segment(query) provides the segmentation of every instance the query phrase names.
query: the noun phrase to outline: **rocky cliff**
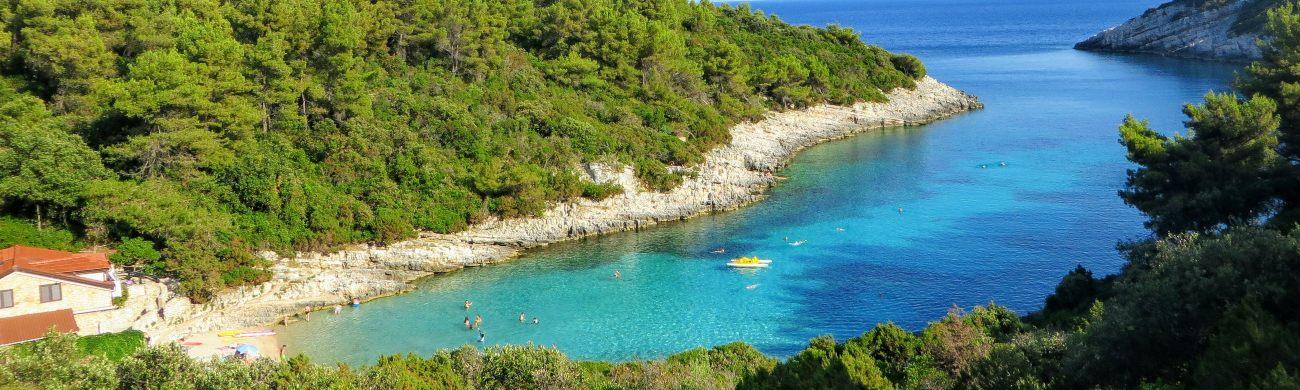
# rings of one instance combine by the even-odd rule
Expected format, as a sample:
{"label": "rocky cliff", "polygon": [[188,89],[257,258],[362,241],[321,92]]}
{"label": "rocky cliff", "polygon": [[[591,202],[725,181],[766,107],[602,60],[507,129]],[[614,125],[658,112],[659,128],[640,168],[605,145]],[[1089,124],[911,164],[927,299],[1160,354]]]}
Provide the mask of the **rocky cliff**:
{"label": "rocky cliff", "polygon": [[[626,189],[625,193],[600,201],[584,200],[556,205],[541,217],[488,221],[453,235],[430,234],[385,247],[361,246],[330,254],[303,253],[291,258],[281,258],[269,253],[263,255],[275,262],[273,281],[229,291],[202,305],[195,305],[164,291],[161,296],[132,298],[140,301],[145,315],[127,315],[130,326],[147,331],[155,342],[175,340],[189,333],[267,324],[301,312],[307,306],[321,307],[357,298],[366,299],[399,293],[412,287],[410,282],[423,276],[512,259],[524,249],[597,234],[639,229],[665,221],[675,221],[710,212],[736,208],[762,198],[764,192],[779,180],[775,174],[800,148],[885,126],[915,126],[983,107],[978,99],[926,76],[913,90],[892,90],[887,103],[862,103],[850,107],[825,105],[801,110],[771,114],[762,121],[733,126],[731,144],[712,150],[679,187],[665,193],[642,190],[628,167],[595,164],[584,168],[591,181],[618,181]],[[127,324],[109,324],[108,329],[124,328]]]}
{"label": "rocky cliff", "polygon": [[1142,15],[1117,26],[1101,32],[1075,45],[1075,49],[1103,51],[1147,53],[1178,57],[1240,61],[1249,61],[1261,58],[1261,52],[1255,41],[1262,36],[1267,10],[1276,4],[1279,0],[1176,0],[1148,10]]}

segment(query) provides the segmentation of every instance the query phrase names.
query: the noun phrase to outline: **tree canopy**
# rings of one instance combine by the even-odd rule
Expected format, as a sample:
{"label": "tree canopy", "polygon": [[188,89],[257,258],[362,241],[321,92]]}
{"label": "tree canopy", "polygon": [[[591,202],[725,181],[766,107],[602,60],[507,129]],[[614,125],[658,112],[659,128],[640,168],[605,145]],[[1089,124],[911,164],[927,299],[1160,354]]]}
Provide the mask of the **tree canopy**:
{"label": "tree canopy", "polygon": [[579,180],[580,163],[612,161],[630,165],[648,189],[674,188],[707,151],[729,141],[729,125],[773,111],[817,104],[883,100],[890,89],[912,87],[925,70],[918,60],[864,44],[849,28],[794,26],[746,7],[692,1],[588,0],[301,0],[279,1],[223,0],[143,1],[4,0],[0,14],[0,79],[0,213],[33,220],[40,231],[50,220],[98,245],[136,238],[154,242],[162,252],[162,273],[183,278],[186,293],[199,299],[229,284],[264,279],[252,250],[322,250],[352,242],[401,240],[421,230],[449,233],[490,216],[538,216],[553,202],[584,196],[600,198],[618,190]]}

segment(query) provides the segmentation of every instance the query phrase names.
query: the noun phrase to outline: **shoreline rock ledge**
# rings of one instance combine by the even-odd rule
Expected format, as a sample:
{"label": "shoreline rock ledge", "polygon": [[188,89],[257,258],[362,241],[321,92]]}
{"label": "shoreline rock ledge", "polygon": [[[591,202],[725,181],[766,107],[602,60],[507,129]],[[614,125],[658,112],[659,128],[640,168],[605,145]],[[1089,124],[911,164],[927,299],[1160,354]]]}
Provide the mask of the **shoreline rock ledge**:
{"label": "shoreline rock ledge", "polygon": [[1231,0],[1210,2],[1203,0],[1175,0],[1147,10],[1143,15],[1133,18],[1122,24],[1103,31],[1075,45],[1074,49],[1094,51],[1145,53],[1174,57],[1246,62],[1261,59],[1262,53],[1256,42],[1262,35],[1267,12],[1278,0]]}
{"label": "shoreline rock ledge", "polygon": [[221,293],[207,304],[193,305],[152,283],[138,286],[143,296],[131,296],[141,304],[127,305],[134,313],[149,312],[149,316],[134,316],[101,326],[106,332],[131,327],[145,331],[155,343],[175,340],[192,333],[276,323],[309,307],[321,308],[358,297],[364,300],[405,292],[413,287],[412,281],[430,275],[512,259],[527,249],[598,234],[640,229],[666,221],[677,221],[698,215],[737,208],[759,200],[780,178],[774,174],[801,148],[882,127],[917,126],[983,107],[979,99],[926,76],[912,90],[900,89],[890,92],[887,103],[861,103],[850,106],[822,105],[794,111],[771,113],[761,121],[733,126],[731,143],[712,150],[679,187],[665,193],[642,191],[628,167],[595,164],[583,167],[589,180],[623,183],[626,192],[600,201],[582,200],[555,205],[541,217],[486,221],[457,234],[421,234],[418,238],[385,246],[359,245],[332,253],[300,253],[289,259],[269,253],[263,254],[274,263],[272,280],[261,285],[244,287]]}

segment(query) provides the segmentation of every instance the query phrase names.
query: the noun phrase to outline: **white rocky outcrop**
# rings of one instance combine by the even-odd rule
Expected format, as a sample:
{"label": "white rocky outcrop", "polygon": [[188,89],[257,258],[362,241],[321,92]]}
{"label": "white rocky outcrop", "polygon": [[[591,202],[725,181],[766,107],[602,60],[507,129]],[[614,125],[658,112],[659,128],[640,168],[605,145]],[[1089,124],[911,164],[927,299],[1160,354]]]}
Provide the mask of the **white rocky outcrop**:
{"label": "white rocky outcrop", "polygon": [[1261,51],[1255,42],[1260,36],[1260,28],[1256,26],[1240,31],[1234,31],[1234,27],[1243,15],[1249,17],[1262,12],[1268,0],[1230,0],[1222,6],[1201,6],[1196,1],[1180,0],[1164,4],[1120,25],[1101,32],[1086,40],[1076,44],[1075,49],[1105,51],[1150,53],[1178,57],[1247,61],[1261,58]]}
{"label": "white rocky outcrop", "polygon": [[268,283],[227,291],[206,304],[190,306],[173,299],[154,299],[167,304],[163,316],[151,315],[141,321],[150,323],[144,329],[157,341],[175,340],[189,333],[267,324],[301,312],[306,307],[343,303],[354,297],[368,299],[399,293],[413,287],[409,282],[424,276],[511,259],[523,249],[596,234],[639,229],[664,221],[679,220],[705,213],[736,208],[757,200],[779,179],[774,175],[800,148],[880,127],[918,125],[982,107],[978,99],[926,76],[913,90],[901,89],[890,92],[887,103],[861,103],[850,107],[823,105],[801,110],[769,114],[764,120],[733,126],[731,143],[711,151],[701,165],[690,168],[696,173],[670,192],[662,193],[642,190],[628,168],[607,164],[589,164],[582,168],[589,180],[622,183],[626,192],[601,201],[581,200],[556,205],[541,217],[486,221],[454,235],[424,234],[415,239],[382,247],[364,245],[329,254],[301,254],[289,259],[266,254],[274,263],[274,279]]}

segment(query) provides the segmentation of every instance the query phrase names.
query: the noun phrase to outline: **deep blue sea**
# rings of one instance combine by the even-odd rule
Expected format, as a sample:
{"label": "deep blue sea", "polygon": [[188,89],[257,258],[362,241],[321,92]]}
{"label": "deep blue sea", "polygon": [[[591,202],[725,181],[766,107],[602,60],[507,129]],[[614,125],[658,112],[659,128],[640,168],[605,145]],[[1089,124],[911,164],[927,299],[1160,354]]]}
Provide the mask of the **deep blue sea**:
{"label": "deep blue sea", "polygon": [[[1181,104],[1196,101],[1209,90],[1227,90],[1237,65],[1073,51],[1070,45],[1161,1],[869,0],[769,0],[750,4],[793,23],[820,25],[836,23],[859,30],[867,42],[921,57],[934,77],[980,97],[988,108],[924,127],[884,130],[807,149],[781,174],[789,179],[773,190],[770,199],[744,209],[646,230],[554,245],[508,263],[429,278],[410,294],[377,300],[335,316],[324,313],[280,331],[293,353],[302,352],[318,360],[365,364],[381,355],[409,352],[426,355],[438,349],[478,344],[478,334],[463,330],[464,316],[483,315],[487,345],[533,343],[555,346],[575,358],[617,360],[660,357],[686,349],[743,340],[775,356],[787,356],[801,349],[811,337],[827,333],[844,340],[887,320],[917,330],[955,305],[964,307],[995,302],[1023,313],[1038,309],[1061,277],[1078,263],[1100,274],[1116,273],[1124,262],[1113,249],[1118,241],[1143,237],[1142,217],[1116,196],[1129,167],[1115,129],[1127,112],[1145,117],[1167,132],[1181,130]],[[775,260],[771,268],[743,273],[723,266],[727,257],[709,253],[718,247]],[[466,298],[475,302],[472,312],[461,308]],[[519,312],[526,312],[529,324],[518,323]]]}

